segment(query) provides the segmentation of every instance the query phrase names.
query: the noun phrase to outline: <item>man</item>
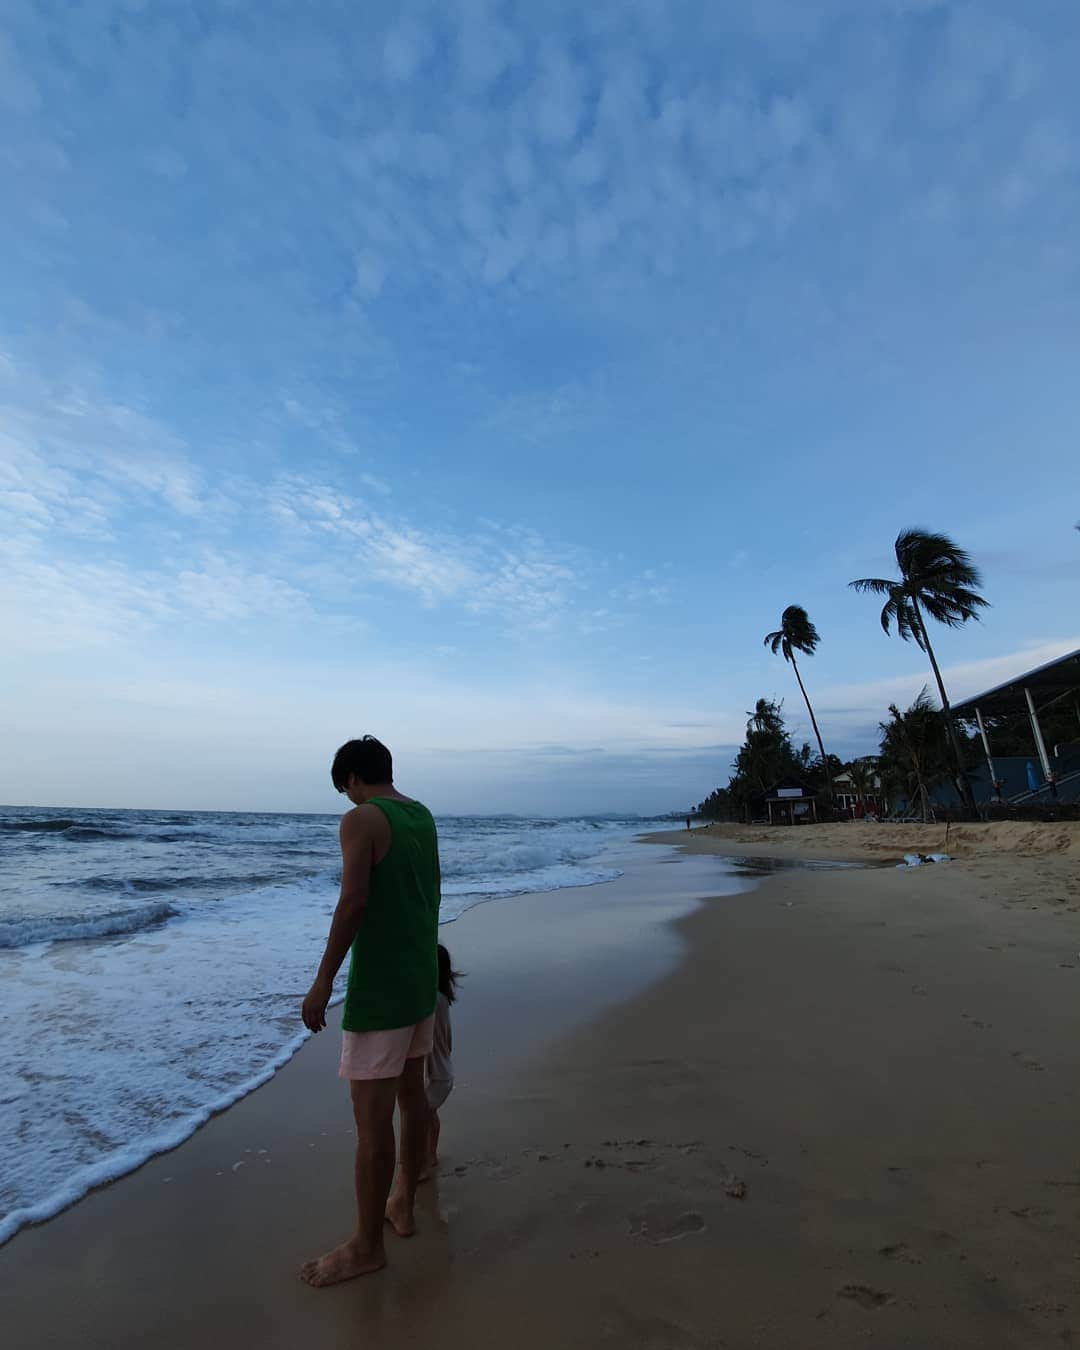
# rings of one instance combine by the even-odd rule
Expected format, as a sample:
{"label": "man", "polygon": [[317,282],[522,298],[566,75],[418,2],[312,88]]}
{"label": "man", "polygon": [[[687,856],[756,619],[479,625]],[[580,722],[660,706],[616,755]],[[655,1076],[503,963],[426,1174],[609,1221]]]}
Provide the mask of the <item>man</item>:
{"label": "man", "polygon": [[[404,1238],[414,1232],[413,1208],[416,1185],[423,1165],[428,1121],[423,1062],[431,1050],[437,991],[437,946],[440,876],[436,830],[429,809],[395,790],[390,751],[372,736],[347,742],[336,753],[330,774],[335,787],[355,804],[341,820],[342,888],[319,971],[302,1007],[303,1022],[313,1033],[322,1030],[335,976],[350,947],[351,956],[343,1018],[343,1041],[339,1075],[350,1082],[357,1141],[355,1168],[357,1226],[352,1238],[302,1268],[301,1277],[312,1286],[323,1286],[380,1270],[386,1263],[383,1239],[384,1219]],[[393,1120],[395,1100],[401,1113],[401,1159],[395,1184],[396,1151]]]}

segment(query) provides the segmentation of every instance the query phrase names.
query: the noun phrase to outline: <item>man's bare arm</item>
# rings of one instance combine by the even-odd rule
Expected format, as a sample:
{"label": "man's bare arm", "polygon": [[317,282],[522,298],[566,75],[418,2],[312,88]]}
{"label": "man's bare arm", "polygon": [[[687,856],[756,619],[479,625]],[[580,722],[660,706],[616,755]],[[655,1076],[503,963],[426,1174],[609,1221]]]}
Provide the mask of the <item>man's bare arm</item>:
{"label": "man's bare arm", "polygon": [[340,840],[342,855],[342,876],[340,896],[334,913],[326,946],[315,980],[303,1004],[302,1019],[310,1031],[317,1032],[325,1026],[325,1011],[331,995],[333,981],[357,934],[368,897],[374,844],[367,815],[369,808],[363,807],[348,813],[341,819]]}

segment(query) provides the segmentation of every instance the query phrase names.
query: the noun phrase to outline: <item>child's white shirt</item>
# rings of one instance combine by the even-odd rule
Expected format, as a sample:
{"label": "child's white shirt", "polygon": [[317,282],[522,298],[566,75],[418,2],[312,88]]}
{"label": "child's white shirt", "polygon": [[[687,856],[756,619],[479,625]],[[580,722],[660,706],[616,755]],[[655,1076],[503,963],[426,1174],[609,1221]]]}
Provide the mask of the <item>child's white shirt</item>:
{"label": "child's white shirt", "polygon": [[434,1082],[452,1084],[454,1078],[452,1058],[452,1035],[449,1000],[442,992],[438,993],[433,1035],[433,1047],[428,1060],[428,1080]]}

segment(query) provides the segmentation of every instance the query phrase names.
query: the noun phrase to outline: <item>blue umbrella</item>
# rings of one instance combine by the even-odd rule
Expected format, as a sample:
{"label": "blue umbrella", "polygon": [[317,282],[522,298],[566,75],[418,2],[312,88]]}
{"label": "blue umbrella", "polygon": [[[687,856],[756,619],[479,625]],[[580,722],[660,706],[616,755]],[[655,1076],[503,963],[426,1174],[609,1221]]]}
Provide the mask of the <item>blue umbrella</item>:
{"label": "blue umbrella", "polygon": [[1033,762],[1029,760],[1026,765],[1027,780],[1029,788],[1032,792],[1037,792],[1041,785],[1036,772]]}

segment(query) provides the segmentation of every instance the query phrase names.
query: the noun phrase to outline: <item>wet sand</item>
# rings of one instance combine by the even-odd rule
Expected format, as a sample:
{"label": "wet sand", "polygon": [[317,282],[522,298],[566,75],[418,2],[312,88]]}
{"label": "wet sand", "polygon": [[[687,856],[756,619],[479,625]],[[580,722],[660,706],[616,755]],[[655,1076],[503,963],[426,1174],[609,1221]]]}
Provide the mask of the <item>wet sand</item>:
{"label": "wet sand", "polygon": [[310,1290],[295,1277],[300,1261],[343,1237],[350,1223],[348,1102],[333,1076],[336,1036],[318,1037],[281,1074],[178,1149],[0,1249],[0,1320],[7,1344],[34,1347],[232,1344],[274,1347],[415,1346],[849,1347],[1058,1347],[1080,1332],[1075,1315],[1080,1265],[1080,883],[1071,854],[997,855],[916,870],[781,870],[755,887],[694,906],[692,898],[721,888],[717,859],[642,848],[623,882],[482,907],[443,932],[468,977],[455,1025],[460,1083],[445,1111],[443,1169],[422,1199],[418,1237],[392,1245],[386,1273],[329,1290]]}

